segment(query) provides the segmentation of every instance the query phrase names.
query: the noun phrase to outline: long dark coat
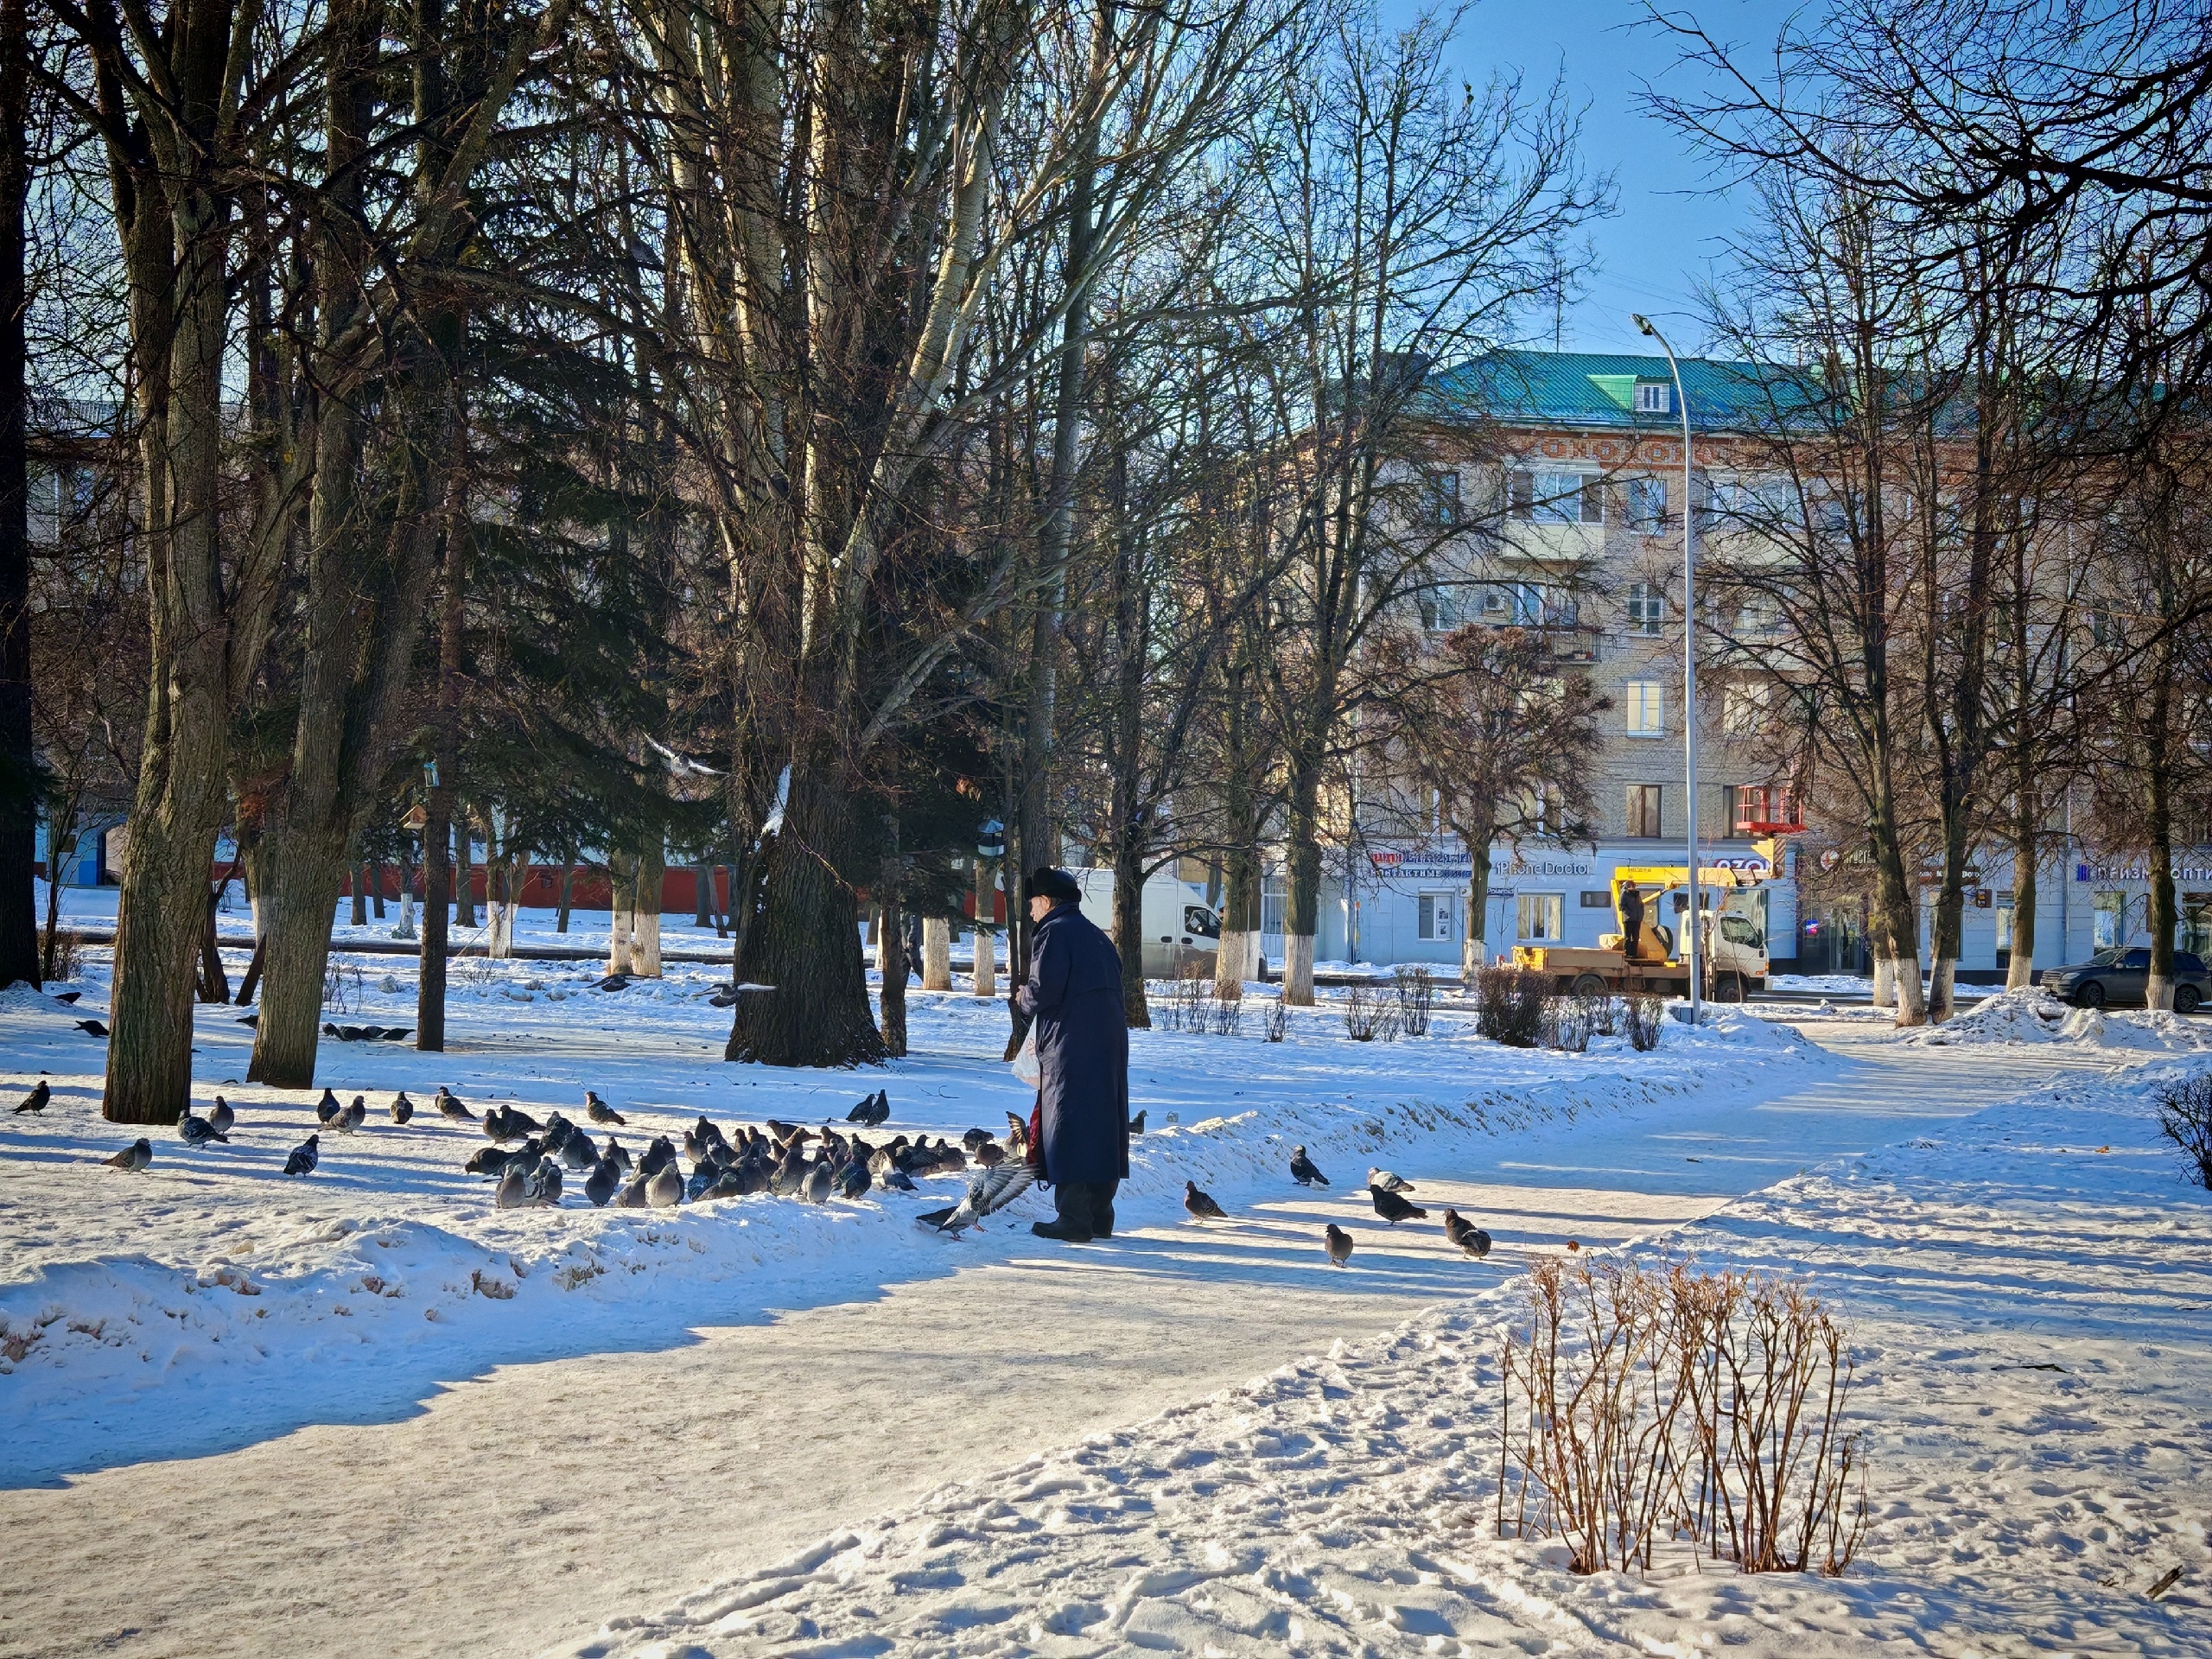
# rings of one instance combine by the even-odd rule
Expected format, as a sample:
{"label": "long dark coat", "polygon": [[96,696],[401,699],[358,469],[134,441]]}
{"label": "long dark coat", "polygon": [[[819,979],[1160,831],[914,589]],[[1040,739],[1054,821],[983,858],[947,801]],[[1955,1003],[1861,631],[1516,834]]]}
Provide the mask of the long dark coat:
{"label": "long dark coat", "polygon": [[1042,1179],[1056,1183],[1103,1184],[1128,1177],[1128,1035],[1118,954],[1110,938],[1070,902],[1053,908],[1036,927],[1028,978],[1018,994],[1020,1007],[1035,1019],[1036,1044],[1042,1073]]}

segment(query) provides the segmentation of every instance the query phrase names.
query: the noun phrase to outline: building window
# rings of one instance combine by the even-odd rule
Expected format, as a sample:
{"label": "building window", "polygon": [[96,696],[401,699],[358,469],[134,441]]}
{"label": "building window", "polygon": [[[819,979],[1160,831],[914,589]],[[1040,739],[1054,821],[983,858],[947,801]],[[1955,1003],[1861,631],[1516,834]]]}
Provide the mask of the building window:
{"label": "building window", "polygon": [[2120,890],[2099,890],[2093,894],[2093,948],[2100,950],[2116,948],[2124,943],[2124,921],[2126,907],[2126,894]]}
{"label": "building window", "polygon": [[1770,785],[1727,785],[1726,794],[1728,826],[1726,833],[1732,837],[1760,836],[1776,833],[1773,826],[1796,823],[1793,792],[1783,786]]}
{"label": "building window", "polygon": [[1417,601],[1425,631],[1446,632],[1457,630],[1466,620],[1462,596],[1458,588],[1439,586],[1425,589]]}
{"label": "building window", "polygon": [[1771,713],[1771,686],[1764,683],[1730,683],[1723,689],[1723,730],[1728,736],[1754,736],[1767,728]]}
{"label": "building window", "polygon": [[1453,920],[1457,907],[1457,895],[1449,892],[1423,892],[1417,896],[1417,937],[1423,941],[1449,942],[1455,938]]}
{"label": "building window", "polygon": [[1582,890],[1579,896],[1579,907],[1587,910],[1611,911],[1612,906],[1612,897],[1610,890]]}
{"label": "building window", "polygon": [[1668,486],[1666,480],[1656,478],[1640,478],[1629,480],[1627,493],[1627,510],[1630,527],[1639,533],[1657,535],[1664,530],[1667,512]]}
{"label": "building window", "polygon": [[1662,834],[1662,786],[1656,784],[1636,784],[1626,786],[1626,835],[1631,838],[1659,838]]}
{"label": "building window", "polygon": [[2177,937],[2177,950],[2204,957],[2212,957],[2212,893],[2191,892],[2180,895],[2180,923]]}
{"label": "building window", "polygon": [[1425,505],[1427,522],[1439,528],[1452,529],[1460,524],[1459,474],[1455,470],[1429,474],[1426,480]]}
{"label": "building window", "polygon": [[1664,594],[1658,584],[1638,582],[1630,584],[1627,595],[1628,632],[1634,636],[1656,637],[1660,634],[1664,615]]}
{"label": "building window", "polygon": [[1603,523],[1603,492],[1600,480],[1579,473],[1516,470],[1510,474],[1510,513],[1515,519],[1535,523],[1594,524]]}
{"label": "building window", "polygon": [[1521,941],[1529,943],[1556,943],[1560,936],[1564,895],[1558,893],[1524,893],[1517,895],[1518,936]]}
{"label": "building window", "polygon": [[1639,380],[1635,388],[1635,410],[1637,413],[1664,415],[1672,413],[1674,406],[1673,387],[1670,381]]}
{"label": "building window", "polygon": [[1659,681],[1637,680],[1624,683],[1623,700],[1626,734],[1630,736],[1653,738],[1665,736],[1664,685]]}

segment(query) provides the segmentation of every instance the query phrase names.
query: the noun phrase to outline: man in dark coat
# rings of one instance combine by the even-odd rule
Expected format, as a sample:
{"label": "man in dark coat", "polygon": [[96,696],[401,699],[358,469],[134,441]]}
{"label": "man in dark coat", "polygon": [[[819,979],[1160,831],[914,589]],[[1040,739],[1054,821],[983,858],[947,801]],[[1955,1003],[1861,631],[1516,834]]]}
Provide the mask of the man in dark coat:
{"label": "man in dark coat", "polygon": [[1035,1021],[1036,1047],[1042,1073],[1039,1179],[1054,1187],[1058,1219],[1032,1226],[1039,1236],[1071,1242],[1111,1236],[1114,1223],[1112,1203],[1121,1179],[1128,1177],[1128,1039],[1119,956],[1109,937],[1081,913],[1078,883],[1065,870],[1045,868],[1032,874],[1028,882],[1030,912],[1035,924],[1027,980],[1016,994],[1017,1007]]}

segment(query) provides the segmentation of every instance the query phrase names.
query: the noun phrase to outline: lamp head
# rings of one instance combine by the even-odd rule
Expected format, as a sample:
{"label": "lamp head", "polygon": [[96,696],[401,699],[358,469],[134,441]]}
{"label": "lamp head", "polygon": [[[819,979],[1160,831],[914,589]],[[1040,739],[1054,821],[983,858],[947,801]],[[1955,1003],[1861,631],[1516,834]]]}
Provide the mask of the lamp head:
{"label": "lamp head", "polygon": [[1648,337],[1656,336],[1656,331],[1648,318],[1641,314],[1631,314],[1631,320],[1641,334]]}

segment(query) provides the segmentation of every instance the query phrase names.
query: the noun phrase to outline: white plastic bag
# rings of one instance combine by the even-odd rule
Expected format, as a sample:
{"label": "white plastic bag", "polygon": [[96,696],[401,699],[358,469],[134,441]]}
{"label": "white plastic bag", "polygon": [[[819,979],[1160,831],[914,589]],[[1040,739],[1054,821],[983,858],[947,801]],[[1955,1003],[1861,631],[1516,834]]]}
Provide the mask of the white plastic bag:
{"label": "white plastic bag", "polygon": [[1033,1023],[1012,1065],[1013,1072],[1023,1084],[1034,1087],[1041,1084],[1041,1065],[1036,1048],[1036,1028]]}

